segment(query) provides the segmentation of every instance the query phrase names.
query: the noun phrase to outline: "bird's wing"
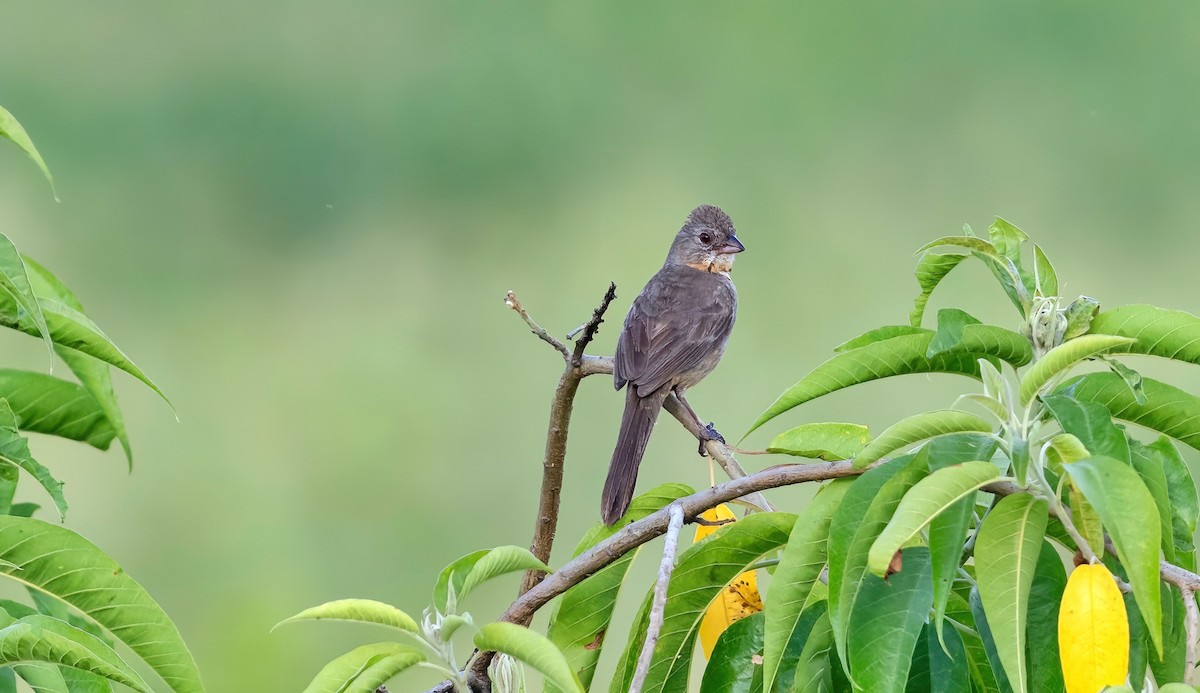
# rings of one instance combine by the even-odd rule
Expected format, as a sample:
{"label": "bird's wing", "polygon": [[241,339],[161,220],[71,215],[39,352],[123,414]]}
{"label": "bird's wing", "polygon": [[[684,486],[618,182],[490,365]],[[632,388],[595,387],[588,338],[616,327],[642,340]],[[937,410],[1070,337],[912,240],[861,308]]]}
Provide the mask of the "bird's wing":
{"label": "bird's wing", "polygon": [[728,288],[715,282],[689,282],[678,276],[664,276],[660,274],[653,279],[633,303],[618,342],[614,365],[615,382],[619,388],[627,382],[632,383],[643,396],[656,390],[676,376],[698,368],[717,351],[721,350],[732,329],[734,318],[734,297]]}

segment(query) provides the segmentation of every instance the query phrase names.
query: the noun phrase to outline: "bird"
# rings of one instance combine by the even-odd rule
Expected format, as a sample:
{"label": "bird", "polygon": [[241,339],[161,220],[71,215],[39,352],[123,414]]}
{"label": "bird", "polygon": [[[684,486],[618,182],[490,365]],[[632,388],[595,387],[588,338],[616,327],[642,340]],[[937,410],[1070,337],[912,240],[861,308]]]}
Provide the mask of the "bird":
{"label": "bird", "polygon": [[[673,392],[692,416],[699,420],[685,398],[685,391],[698,383],[714,369],[723,355],[737,316],[737,293],[729,276],[736,255],[745,250],[728,215],[717,206],[703,204],[692,211],[676,235],[662,268],[651,278],[633,302],[626,317],[616,347],[613,372],[615,389],[626,389],[625,405],[618,436],[601,499],[601,518],[606,525],[614,525],[627,511],[634,493],[638,471],[651,432],[666,398]],[[711,423],[701,430],[701,454],[706,440],[723,440]]]}

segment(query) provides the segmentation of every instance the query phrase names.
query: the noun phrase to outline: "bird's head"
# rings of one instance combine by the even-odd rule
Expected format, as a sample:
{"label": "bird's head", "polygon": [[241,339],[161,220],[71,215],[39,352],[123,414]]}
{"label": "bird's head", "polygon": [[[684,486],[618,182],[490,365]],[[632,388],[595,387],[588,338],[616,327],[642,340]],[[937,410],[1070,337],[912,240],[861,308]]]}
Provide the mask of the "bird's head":
{"label": "bird's head", "polygon": [[699,270],[711,272],[728,272],[732,267],[735,255],[746,249],[736,236],[732,221],[724,211],[714,205],[701,205],[693,210],[673,242],[667,262],[684,264]]}

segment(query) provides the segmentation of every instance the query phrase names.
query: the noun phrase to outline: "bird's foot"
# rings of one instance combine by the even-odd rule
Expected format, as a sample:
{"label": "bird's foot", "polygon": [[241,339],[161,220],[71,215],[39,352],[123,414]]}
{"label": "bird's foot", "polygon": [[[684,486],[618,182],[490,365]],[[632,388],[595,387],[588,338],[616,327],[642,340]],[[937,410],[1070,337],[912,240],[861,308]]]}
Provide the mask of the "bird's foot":
{"label": "bird's foot", "polygon": [[709,422],[706,427],[700,429],[698,453],[702,456],[707,456],[705,448],[706,443],[710,441],[718,441],[723,444],[727,443],[725,439],[715,428],[713,422]]}

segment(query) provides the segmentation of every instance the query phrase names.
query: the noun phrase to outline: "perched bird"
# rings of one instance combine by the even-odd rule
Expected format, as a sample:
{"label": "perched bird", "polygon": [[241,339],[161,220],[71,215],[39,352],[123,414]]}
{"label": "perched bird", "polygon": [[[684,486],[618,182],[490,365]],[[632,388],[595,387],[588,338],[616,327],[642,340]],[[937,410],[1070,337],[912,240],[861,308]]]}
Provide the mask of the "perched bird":
{"label": "perched bird", "polygon": [[[638,469],[653,427],[664,401],[672,391],[695,417],[684,396],[686,389],[698,383],[715,368],[725,349],[736,317],[736,290],[729,276],[736,254],[746,249],[736,236],[732,220],[717,206],[703,205],[693,210],[676,236],[662,268],[653,276],[632,304],[619,338],[614,359],[614,383],[617,391],[626,386],[626,402],[619,433],[602,496],[601,511],[604,524],[613,525],[627,510],[634,493]],[[710,439],[721,439],[710,422],[704,434]]]}

